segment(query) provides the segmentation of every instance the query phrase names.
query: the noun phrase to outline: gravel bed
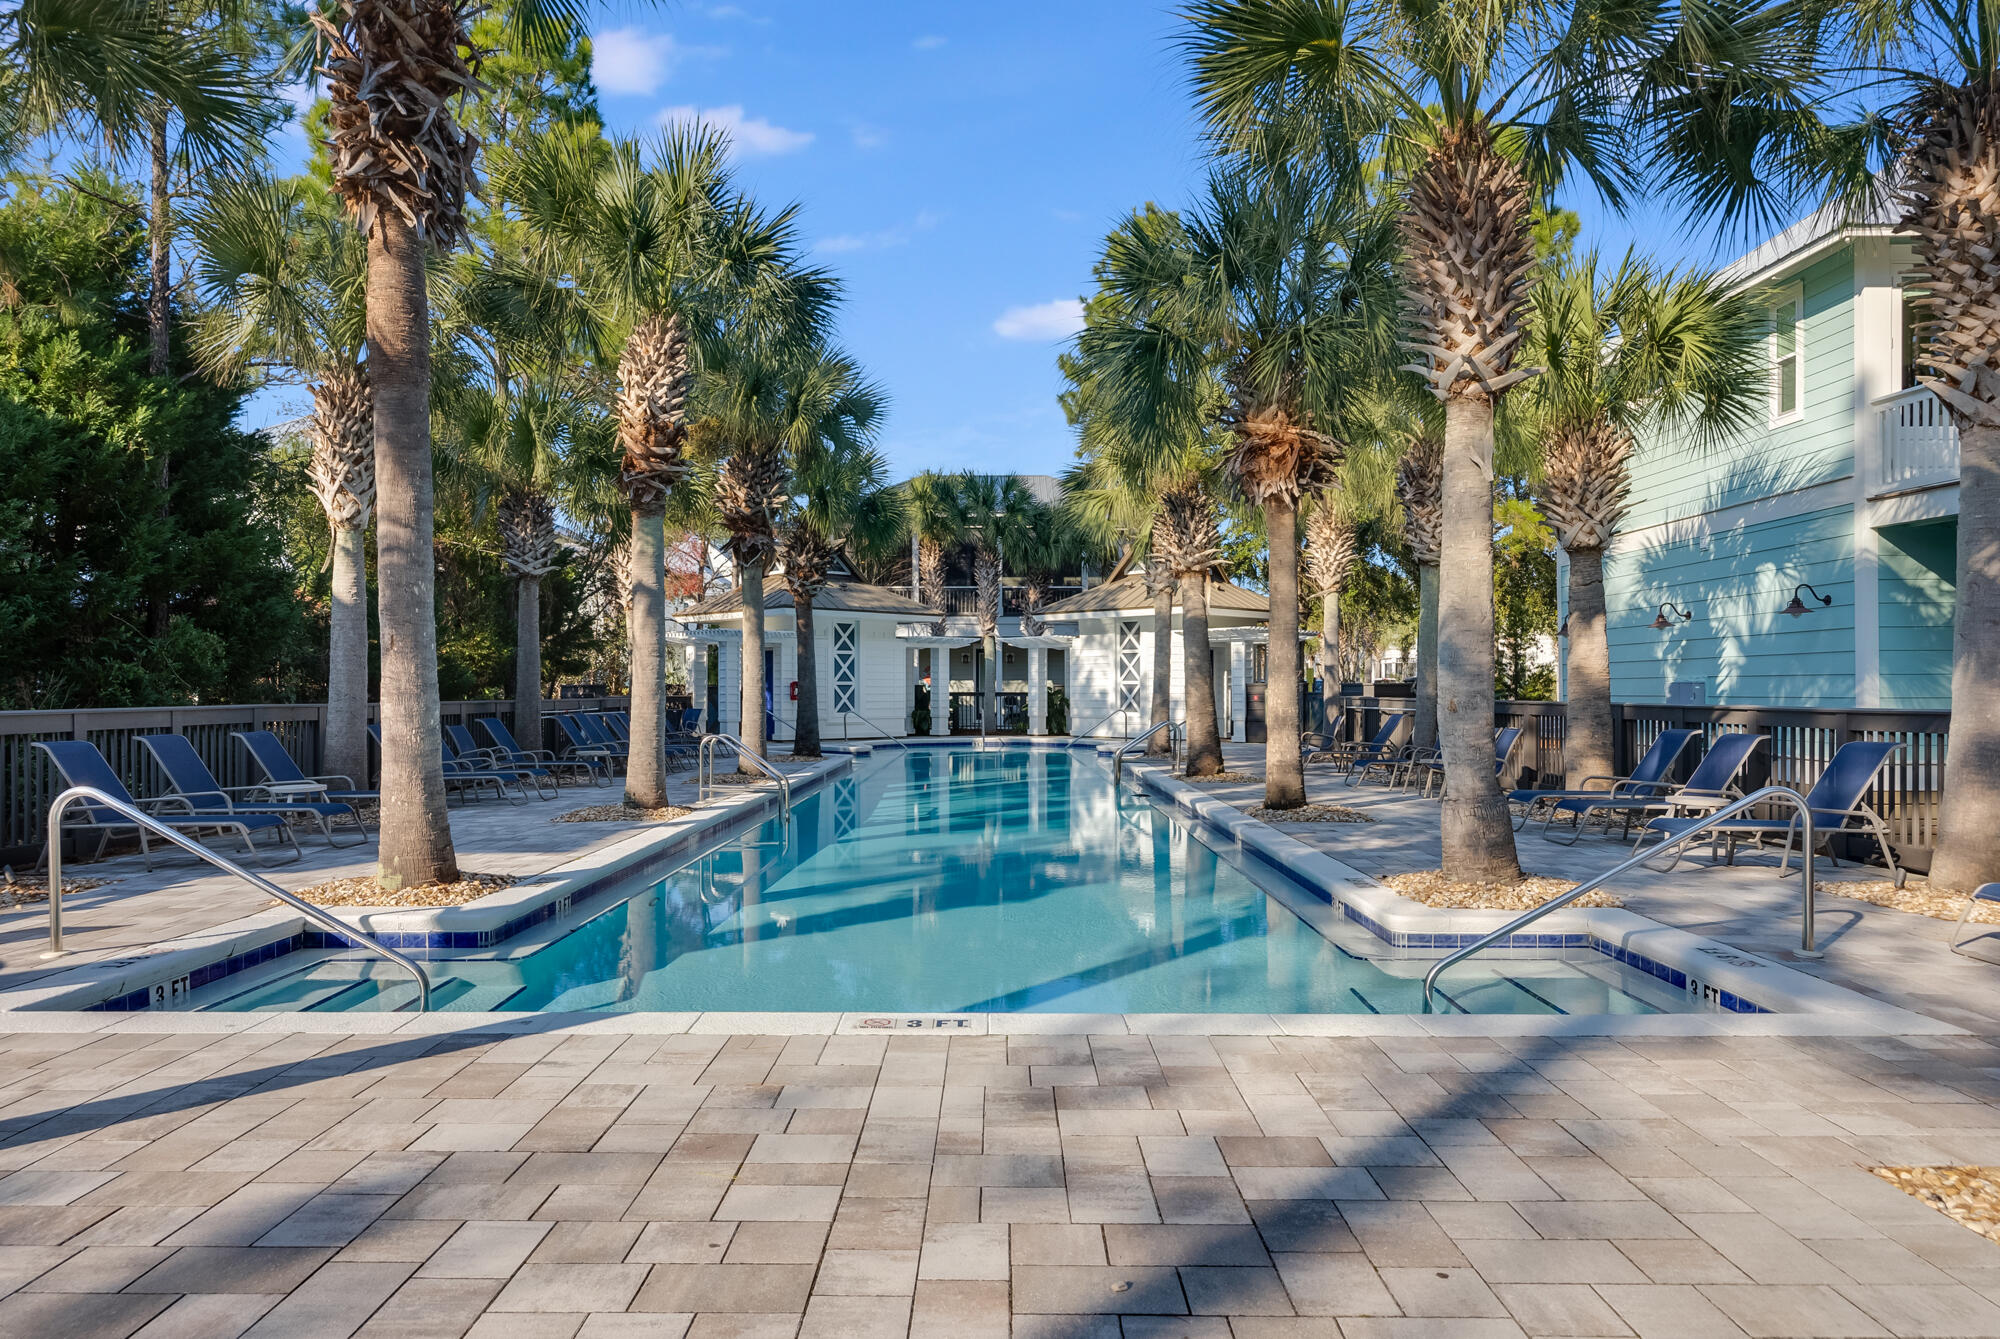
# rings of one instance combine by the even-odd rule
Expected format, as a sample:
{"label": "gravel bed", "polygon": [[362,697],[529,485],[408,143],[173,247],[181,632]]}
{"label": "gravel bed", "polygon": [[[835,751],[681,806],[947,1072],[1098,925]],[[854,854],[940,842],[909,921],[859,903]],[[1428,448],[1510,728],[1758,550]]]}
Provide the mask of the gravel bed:
{"label": "gravel bed", "polygon": [[[1517,883],[1448,883],[1439,869],[1386,876],[1382,881],[1403,896],[1433,908],[1521,911],[1532,909],[1577,887],[1577,881],[1529,874]],[[1571,906],[1610,908],[1624,905],[1616,896],[1600,888],[1575,901]]]}
{"label": "gravel bed", "polygon": [[1222,772],[1204,776],[1181,776],[1179,779],[1191,784],[1259,783],[1264,779],[1258,775],[1227,772]]}
{"label": "gravel bed", "polygon": [[[39,880],[19,880],[9,868],[0,879],[0,909],[16,907],[47,899],[48,891],[46,876]],[[64,878],[63,889],[65,896],[107,886],[116,880],[97,878]]]}
{"label": "gravel bed", "polygon": [[1880,1166],[1869,1169],[1878,1176],[1988,1239],[2000,1243],[2000,1168],[1985,1166]]}
{"label": "gravel bed", "polygon": [[1309,804],[1286,809],[1270,809],[1262,805],[1257,805],[1244,810],[1250,817],[1269,823],[1371,823],[1377,821],[1373,816],[1362,811],[1342,806]]}
{"label": "gravel bed", "polygon": [[549,821],[558,823],[607,822],[660,822],[687,816],[692,810],[671,805],[663,807],[650,808],[621,803],[580,807],[555,816]]}
{"label": "gravel bed", "polygon": [[[1913,877],[1905,888],[1896,890],[1892,880],[1816,883],[1816,891],[1946,921],[1957,921],[1967,905],[1965,895],[1932,891],[1926,882]],[[2000,904],[1980,903],[1974,907],[1970,920],[1974,923],[2000,924]]]}
{"label": "gravel bed", "polygon": [[518,881],[515,875],[463,873],[457,882],[419,885],[393,891],[385,890],[373,876],[336,879],[296,891],[296,896],[320,906],[355,906],[412,908],[462,905],[511,886]]}

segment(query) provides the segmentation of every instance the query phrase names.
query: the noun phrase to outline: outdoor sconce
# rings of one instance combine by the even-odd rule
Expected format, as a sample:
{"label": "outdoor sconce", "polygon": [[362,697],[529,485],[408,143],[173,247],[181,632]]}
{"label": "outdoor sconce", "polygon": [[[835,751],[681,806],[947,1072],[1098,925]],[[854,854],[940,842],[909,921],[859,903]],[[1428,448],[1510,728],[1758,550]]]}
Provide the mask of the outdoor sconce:
{"label": "outdoor sconce", "polygon": [[1655,619],[1650,626],[1654,629],[1664,631],[1670,629],[1676,622],[1687,623],[1692,621],[1691,610],[1684,608],[1676,609],[1670,600],[1660,605]]}
{"label": "outdoor sconce", "polygon": [[1823,596],[1810,584],[1802,583],[1796,587],[1788,606],[1781,612],[1796,618],[1808,612],[1811,607],[1801,599],[1801,592],[1810,592],[1818,600],[1821,607],[1830,607],[1834,599],[1829,595]]}

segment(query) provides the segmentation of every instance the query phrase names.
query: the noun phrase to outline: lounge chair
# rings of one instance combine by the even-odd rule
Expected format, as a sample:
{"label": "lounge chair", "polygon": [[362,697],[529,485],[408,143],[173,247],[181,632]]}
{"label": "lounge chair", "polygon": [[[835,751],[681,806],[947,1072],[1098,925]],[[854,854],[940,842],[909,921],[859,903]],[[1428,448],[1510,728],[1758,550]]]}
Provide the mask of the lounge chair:
{"label": "lounge chair", "polygon": [[[276,735],[266,730],[234,731],[231,736],[245,747],[265,778],[263,789],[275,798],[298,798],[317,794],[322,800],[354,803],[379,801],[379,792],[356,789],[353,778],[335,774],[309,776],[303,773]],[[378,727],[370,726],[370,732],[379,740]]]}
{"label": "lounge chair", "polygon": [[1396,743],[1403,726],[1412,716],[1407,712],[1393,712],[1384,717],[1375,735],[1347,757],[1347,782],[1351,786],[1366,778],[1370,771],[1379,768],[1386,770],[1393,782],[1398,768],[1406,764],[1414,755],[1414,749]]}
{"label": "lounge chair", "polygon": [[[1865,832],[1875,838],[1898,888],[1906,876],[1896,863],[1885,822],[1865,802],[1865,795],[1884,766],[1903,745],[1888,741],[1850,741],[1839,748],[1804,799],[1812,812],[1816,841],[1828,842],[1828,859],[1833,860],[1830,837],[1840,832]],[[1789,863],[1800,825],[1795,812],[1784,819],[1735,818],[1709,830],[1711,845],[1726,844],[1725,863],[1732,863],[1736,846],[1741,839],[1785,835],[1786,843],[1778,873],[1789,874]],[[1670,838],[1696,827],[1705,820],[1698,816],[1661,816],[1648,821],[1646,830]],[[1682,858],[1678,849],[1668,871]]]}
{"label": "lounge chair", "polygon": [[629,756],[629,743],[614,736],[606,725],[592,714],[577,713],[567,718],[575,722],[583,738],[592,744],[609,752],[614,756],[622,758]]}
{"label": "lounge chair", "polygon": [[1337,711],[1326,724],[1324,731],[1303,733],[1301,737],[1301,765],[1323,761],[1334,761],[1344,746],[1339,736],[1345,717],[1345,711]]}
{"label": "lounge chair", "polygon": [[[1434,784],[1442,795],[1444,773],[1442,759],[1436,750],[1429,750],[1428,755],[1416,758],[1408,767],[1409,778],[1421,778],[1421,795],[1426,799],[1431,795]],[[1501,777],[1522,733],[1521,727],[1496,728],[1494,744],[1495,753],[1494,772],[1496,778]]]}
{"label": "lounge chair", "polygon": [[1986,883],[1978,887],[1970,894],[1952,935],[1950,947],[1954,953],[1984,962],[1993,960],[1966,951],[1968,944],[2000,937],[2000,927],[1988,925],[1969,941],[1964,938],[1965,927],[1975,907],[1982,904],[2000,903],[2000,883]]}
{"label": "lounge chair", "polygon": [[595,734],[585,730],[574,714],[554,714],[554,720],[569,745],[566,757],[601,760],[608,771],[614,771],[623,761],[626,755],[624,750],[614,750],[599,742]]}
{"label": "lounge chair", "polygon": [[[465,725],[443,724],[441,728],[441,742],[448,777],[467,778],[496,778],[501,781],[500,794],[511,801],[516,797],[506,789],[509,782],[520,790],[520,802],[526,803],[528,786],[534,785],[536,798],[543,798],[541,786],[543,778],[499,759],[496,752],[478,745]],[[454,763],[457,771],[450,771]]]}
{"label": "lounge chair", "polygon": [[[285,819],[275,814],[194,814],[186,797],[174,795],[140,801],[131,795],[96,746],[87,741],[38,741],[33,746],[47,754],[67,786],[89,786],[132,808],[147,812],[159,823],[192,836],[202,832],[235,833],[249,853],[261,859],[250,834],[266,830],[275,834],[278,842],[292,846],[295,861],[304,854]],[[150,832],[114,810],[85,801],[65,814],[64,830],[96,831],[101,834],[96,854],[101,855],[113,832],[136,831],[147,870],[151,870]]]}
{"label": "lounge chair", "polygon": [[[440,751],[447,803],[451,790],[456,789],[462,794],[478,791],[490,785],[499,797],[512,801],[514,797],[508,788],[509,777],[500,773],[472,767],[455,759],[450,745],[440,733]],[[370,724],[367,728],[370,736],[387,757],[380,724]],[[527,798],[523,795],[520,802],[525,803]]]}
{"label": "lounge chair", "polygon": [[[1668,793],[1675,787],[1669,775],[1682,753],[1698,732],[1690,729],[1668,729],[1661,732],[1629,776],[1594,775],[1580,778],[1577,784],[1560,790],[1516,789],[1507,795],[1509,806],[1519,806],[1515,826],[1520,830],[1543,805],[1550,806],[1545,817],[1544,832],[1560,812],[1582,813],[1603,800],[1655,797]],[[1605,782],[1609,785],[1592,787],[1591,782]]]}
{"label": "lounge chair", "polygon": [[493,742],[495,752],[510,764],[540,769],[553,776],[581,774],[595,785],[600,774],[605,777],[605,784],[609,785],[609,768],[601,758],[559,757],[550,750],[525,750],[518,745],[506,724],[497,718],[478,718],[476,723]]}
{"label": "lounge chair", "polygon": [[[1757,748],[1767,742],[1770,736],[1736,731],[1718,736],[1684,786],[1677,787],[1660,797],[1620,797],[1590,802],[1579,811],[1568,846],[1577,842],[1592,811],[1619,816],[1626,824],[1624,835],[1629,835],[1632,820],[1646,815],[1715,809],[1741,796],[1736,780]],[[1546,825],[1543,834],[1546,839],[1557,840]],[[1646,829],[1642,828],[1637,842],[1643,843]]]}
{"label": "lounge chair", "polygon": [[[266,786],[222,787],[186,737],[176,734],[139,735],[139,742],[148,749],[167,778],[173,793],[186,799],[193,813],[226,815],[256,813],[284,816],[303,815],[314,821],[331,846],[365,845],[368,835],[354,804],[297,797],[260,800],[253,797],[272,794]],[[333,820],[344,817],[350,820],[358,840],[354,843],[336,842]],[[238,798],[239,792],[249,795],[250,799]]]}

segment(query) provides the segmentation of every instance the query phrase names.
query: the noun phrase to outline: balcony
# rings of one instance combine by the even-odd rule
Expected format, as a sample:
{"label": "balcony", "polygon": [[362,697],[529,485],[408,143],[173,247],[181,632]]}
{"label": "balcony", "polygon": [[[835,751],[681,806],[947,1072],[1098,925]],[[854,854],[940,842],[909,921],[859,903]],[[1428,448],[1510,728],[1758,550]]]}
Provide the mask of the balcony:
{"label": "balcony", "polygon": [[1874,497],[1920,490],[1958,482],[1961,452],[1958,433],[1944,404],[1926,388],[1916,387],[1874,400],[1871,407],[1877,415],[1879,447],[1874,475],[1868,482],[1868,493]]}
{"label": "balcony", "polygon": [[[934,592],[925,592],[922,602],[942,609],[945,614],[955,616],[976,616],[978,612],[978,588],[970,585],[949,585],[944,588],[941,603]],[[1002,585],[1002,616],[1019,616],[1023,611],[1027,592],[1023,585]],[[1047,588],[1044,607],[1078,593],[1083,588],[1077,583],[1053,583]],[[890,587],[898,593],[907,596],[911,595],[910,586]]]}

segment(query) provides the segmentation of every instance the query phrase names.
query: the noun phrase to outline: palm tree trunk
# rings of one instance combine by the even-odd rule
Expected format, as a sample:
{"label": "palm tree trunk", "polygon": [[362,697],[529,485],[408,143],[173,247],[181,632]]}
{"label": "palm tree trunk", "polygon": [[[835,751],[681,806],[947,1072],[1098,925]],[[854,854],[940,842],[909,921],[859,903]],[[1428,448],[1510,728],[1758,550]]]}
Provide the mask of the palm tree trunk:
{"label": "palm tree trunk", "polygon": [[1183,618],[1184,688],[1186,695],[1187,753],[1186,774],[1192,776],[1214,775],[1222,769],[1221,745],[1215,699],[1214,652],[1209,643],[1209,617],[1204,576],[1183,576],[1180,585]]}
{"label": "palm tree trunk", "polygon": [[[1162,580],[1153,586],[1153,629],[1152,684],[1150,700],[1150,726],[1155,728],[1171,719],[1172,620],[1175,587],[1173,582]],[[1149,739],[1145,752],[1150,756],[1165,756],[1171,754],[1172,744],[1165,730]]]}
{"label": "palm tree trunk", "polygon": [[333,529],[329,642],[327,724],[322,742],[321,773],[350,777],[357,788],[368,788],[367,735],[369,668],[365,567],[365,526],[338,526]]}
{"label": "palm tree trunk", "polygon": [[629,687],[631,726],[625,787],[626,803],[648,809],[667,806],[664,752],[665,726],[665,553],[663,505],[651,502],[633,506],[628,552],[629,602],[627,620],[631,670]]}
{"label": "palm tree trunk", "polygon": [[[742,597],[742,696],[740,737],[746,749],[761,758],[767,755],[765,739],[764,672],[765,628],[764,563],[760,560],[741,565]],[[739,762],[739,771],[746,775],[759,775],[748,762]]]}
{"label": "palm tree trunk", "polygon": [[799,697],[796,706],[793,753],[799,756],[816,758],[822,756],[819,713],[820,697],[817,658],[815,615],[809,598],[803,598],[799,592],[794,592]]}
{"label": "palm tree trunk", "polygon": [[2000,531],[2000,430],[1961,416],[1960,510],[1957,534],[1957,573],[1950,728],[1938,836],[1929,880],[1932,888],[1966,892],[2000,876],[2000,690],[2000,555],[1996,555],[1992,537]]}
{"label": "palm tree trunk", "polygon": [[1300,688],[1302,667],[1299,638],[1297,509],[1292,502],[1274,499],[1264,504],[1269,548],[1268,580],[1270,609],[1266,697],[1266,807],[1284,809],[1302,806],[1306,799],[1300,746]]}
{"label": "palm tree trunk", "polygon": [[443,781],[435,615],[432,451],[429,426],[430,363],[424,239],[394,211],[383,210],[369,236],[366,303],[370,374],[374,390],[374,436],[378,492],[377,534],[383,754],[379,856],[380,880],[390,889],[458,879]]}
{"label": "palm tree trunk", "polygon": [[1437,662],[1440,579],[1436,564],[1419,564],[1419,584],[1420,604],[1417,653],[1414,744],[1420,748],[1436,748],[1438,732]]}
{"label": "palm tree trunk", "polygon": [[1325,590],[1321,596],[1321,636],[1320,665],[1322,677],[1322,721],[1331,721],[1340,704],[1339,619],[1339,606],[1340,594],[1338,590]]}
{"label": "palm tree trunk", "polygon": [[1565,708],[1564,770],[1567,777],[1610,776],[1613,772],[1614,723],[1612,711],[1602,549],[1569,549],[1567,696]]}
{"label": "palm tree trunk", "polygon": [[513,730],[517,741],[526,749],[543,748],[541,709],[542,699],[542,679],[540,633],[540,598],[541,576],[523,574],[519,577],[516,618],[515,697]]}
{"label": "palm tree trunk", "polygon": [[1521,877],[1508,810],[1494,773],[1494,592],[1492,551],[1494,416],[1491,402],[1456,396],[1446,402],[1446,438],[1443,456],[1442,535],[1439,608],[1438,693],[1439,732],[1446,782],[1442,806],[1443,872],[1448,881],[1510,884]]}
{"label": "palm tree trunk", "polygon": [[[170,158],[168,149],[166,117],[162,114],[151,121],[149,146],[151,174],[148,231],[150,271],[147,306],[149,343],[149,372],[155,376],[167,375],[170,365]],[[160,467],[163,480],[167,465],[163,456]]]}

